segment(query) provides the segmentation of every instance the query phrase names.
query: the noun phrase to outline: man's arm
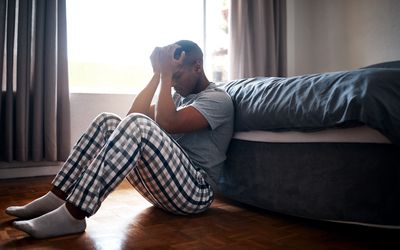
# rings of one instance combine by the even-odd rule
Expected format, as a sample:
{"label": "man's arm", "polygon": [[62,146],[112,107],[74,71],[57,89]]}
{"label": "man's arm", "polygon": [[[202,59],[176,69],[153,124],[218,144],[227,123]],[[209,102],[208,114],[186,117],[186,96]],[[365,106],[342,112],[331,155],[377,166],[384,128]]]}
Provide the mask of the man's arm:
{"label": "man's arm", "polygon": [[147,85],[135,98],[132,104],[130,109],[127,114],[128,115],[135,112],[144,114],[148,116],[154,120],[155,119],[154,110],[154,105],[151,105],[151,102],[160,80],[160,74],[155,73],[148,84]]}
{"label": "man's arm", "polygon": [[155,106],[150,104],[159,84],[160,80],[160,76],[159,57],[160,48],[156,47],[153,51],[150,57],[153,69],[154,74],[150,81],[146,86],[135,98],[132,104],[130,109],[127,114],[128,115],[135,112],[144,114],[148,116],[154,120],[155,118]]}
{"label": "man's arm", "polygon": [[193,107],[188,107],[178,110],[177,111],[173,101],[171,93],[172,77],[177,68],[183,62],[184,56],[183,54],[178,60],[173,59],[174,52],[178,45],[171,45],[163,48],[160,56],[161,64],[161,80],[160,93],[157,101],[155,113],[155,120],[163,129],[170,133],[185,133],[194,131],[209,127],[208,121],[206,119],[198,110]]}

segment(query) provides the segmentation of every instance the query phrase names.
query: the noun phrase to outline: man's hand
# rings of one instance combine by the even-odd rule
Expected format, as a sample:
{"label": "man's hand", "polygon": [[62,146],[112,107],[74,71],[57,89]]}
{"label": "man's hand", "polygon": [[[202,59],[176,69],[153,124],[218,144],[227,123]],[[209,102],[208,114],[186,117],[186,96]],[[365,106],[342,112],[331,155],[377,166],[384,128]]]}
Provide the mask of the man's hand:
{"label": "man's hand", "polygon": [[159,47],[155,47],[150,57],[151,62],[153,70],[153,73],[158,74],[161,72],[160,67],[160,54],[161,48]]}
{"label": "man's hand", "polygon": [[172,44],[167,46],[163,47],[159,50],[159,62],[160,70],[162,78],[172,79],[172,75],[176,72],[178,71],[182,64],[185,57],[185,52],[183,51],[180,56],[178,60],[174,58],[174,53],[176,49],[180,47],[180,46],[176,44]]}

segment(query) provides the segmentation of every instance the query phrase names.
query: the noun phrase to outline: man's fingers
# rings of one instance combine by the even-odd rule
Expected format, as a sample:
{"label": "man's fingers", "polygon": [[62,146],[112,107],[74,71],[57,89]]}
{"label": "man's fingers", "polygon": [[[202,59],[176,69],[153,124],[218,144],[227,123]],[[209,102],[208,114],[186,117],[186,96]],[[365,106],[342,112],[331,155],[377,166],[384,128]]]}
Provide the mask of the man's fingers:
{"label": "man's fingers", "polygon": [[177,60],[179,64],[182,64],[184,60],[185,56],[185,51],[182,51],[179,56],[179,59]]}
{"label": "man's fingers", "polygon": [[[175,50],[178,48],[180,48],[180,46],[176,44],[172,44],[165,46],[161,48],[162,52],[169,58],[176,59],[174,58]],[[181,53],[180,58],[182,54],[183,53]]]}
{"label": "man's fingers", "polygon": [[159,47],[155,47],[152,52],[150,56],[150,58],[154,58],[154,57],[158,56],[161,48]]}
{"label": "man's fingers", "polygon": [[155,47],[153,50],[152,54],[157,53],[159,52],[161,48],[159,47]]}

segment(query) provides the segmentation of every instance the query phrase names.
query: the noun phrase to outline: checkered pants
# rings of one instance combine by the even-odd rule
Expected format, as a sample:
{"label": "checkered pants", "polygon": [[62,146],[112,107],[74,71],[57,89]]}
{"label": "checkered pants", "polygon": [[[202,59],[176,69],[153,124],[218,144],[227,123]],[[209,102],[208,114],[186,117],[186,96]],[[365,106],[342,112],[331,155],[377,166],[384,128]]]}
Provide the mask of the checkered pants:
{"label": "checkered pants", "polygon": [[176,214],[190,214],[202,212],[210,206],[213,200],[213,190],[205,181],[200,170],[194,166],[182,148],[150,118],[140,114],[131,114],[121,121],[118,116],[108,113],[101,113],[92,123],[75,145],[69,157],[52,183],[63,191],[68,194],[67,201],[91,215],[98,210],[102,202],[107,196],[126,177],[136,190],[155,206]]}

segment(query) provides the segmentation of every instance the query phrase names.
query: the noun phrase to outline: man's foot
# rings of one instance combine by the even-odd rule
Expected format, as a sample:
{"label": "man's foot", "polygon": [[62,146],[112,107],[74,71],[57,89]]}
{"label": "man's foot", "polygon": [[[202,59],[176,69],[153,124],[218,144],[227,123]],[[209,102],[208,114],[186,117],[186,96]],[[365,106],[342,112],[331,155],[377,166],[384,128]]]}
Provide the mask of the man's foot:
{"label": "man's foot", "polygon": [[17,221],[13,222],[14,227],[20,230],[25,232],[35,238],[41,239],[78,233],[84,232],[86,227],[86,223],[85,219],[81,220],[75,219],[68,211],[65,204],[60,207],[46,214],[34,219],[22,221]]}
{"label": "man's foot", "polygon": [[37,217],[47,213],[61,206],[65,201],[54,194],[52,192],[48,192],[48,193],[41,197],[31,202],[24,206],[14,206],[8,207],[5,211],[7,214],[21,218],[26,219],[36,218]]}

